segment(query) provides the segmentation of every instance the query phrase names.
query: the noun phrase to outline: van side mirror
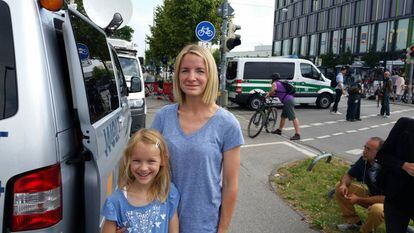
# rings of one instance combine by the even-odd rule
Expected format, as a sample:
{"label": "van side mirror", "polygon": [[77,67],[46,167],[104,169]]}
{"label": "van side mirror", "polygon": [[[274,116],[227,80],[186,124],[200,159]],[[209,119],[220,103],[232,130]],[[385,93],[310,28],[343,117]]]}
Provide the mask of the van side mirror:
{"label": "van side mirror", "polygon": [[131,93],[138,92],[140,92],[142,89],[141,79],[139,77],[135,76],[133,76],[132,78],[131,76],[131,80],[130,91]]}

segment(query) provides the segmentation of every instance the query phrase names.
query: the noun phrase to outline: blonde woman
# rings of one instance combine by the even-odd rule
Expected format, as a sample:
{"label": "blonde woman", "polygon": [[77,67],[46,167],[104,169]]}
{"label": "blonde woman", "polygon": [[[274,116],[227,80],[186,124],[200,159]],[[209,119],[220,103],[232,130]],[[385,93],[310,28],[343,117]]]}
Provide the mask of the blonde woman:
{"label": "blonde woman", "polygon": [[235,207],[238,188],[238,179],[240,163],[240,147],[244,142],[239,122],[230,112],[215,104],[218,90],[218,78],[216,64],[213,57],[209,51],[197,45],[188,45],[181,50],[176,59],[175,70],[173,78],[173,90],[175,99],[177,103],[163,107],[155,116],[152,127],[160,131],[166,140],[169,148],[172,178],[180,193],[181,197],[178,209],[178,214],[180,221],[180,233],[199,233],[226,232],[230,224]]}

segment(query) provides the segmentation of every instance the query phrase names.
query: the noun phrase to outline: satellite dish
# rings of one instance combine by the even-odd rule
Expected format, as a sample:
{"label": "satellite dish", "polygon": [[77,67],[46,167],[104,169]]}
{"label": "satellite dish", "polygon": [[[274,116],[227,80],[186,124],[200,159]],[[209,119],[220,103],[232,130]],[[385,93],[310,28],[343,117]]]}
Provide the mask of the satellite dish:
{"label": "satellite dish", "polygon": [[110,23],[113,18],[115,13],[120,13],[122,17],[123,23],[117,29],[121,28],[127,24],[130,20],[132,16],[133,10],[132,2],[129,0],[83,0],[83,5],[87,15],[97,25],[102,28],[106,28]]}

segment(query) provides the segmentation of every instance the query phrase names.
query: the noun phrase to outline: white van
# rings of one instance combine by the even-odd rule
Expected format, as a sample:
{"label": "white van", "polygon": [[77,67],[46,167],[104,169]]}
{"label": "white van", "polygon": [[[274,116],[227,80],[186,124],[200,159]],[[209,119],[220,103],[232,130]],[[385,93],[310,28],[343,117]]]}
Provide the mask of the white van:
{"label": "white van", "polygon": [[301,59],[278,57],[272,57],[268,58],[234,58],[228,62],[226,75],[227,85],[227,89],[229,93],[229,100],[243,106],[247,106],[253,110],[257,109],[260,103],[260,99],[257,93],[264,93],[270,91],[271,85],[271,80],[270,75],[274,73],[279,73],[282,79],[286,80],[296,87],[295,102],[299,104],[315,104],[320,108],[328,108],[333,100],[334,92],[330,85],[330,80],[324,77],[314,64],[307,60]]}
{"label": "white van", "polygon": [[[137,131],[141,128],[145,128],[145,125],[147,109],[145,98],[145,94],[144,81],[140,62],[133,42],[130,42],[125,40],[112,38],[108,38],[109,43],[114,47],[117,53],[126,81],[129,90],[128,101],[131,112],[132,117],[131,134]],[[138,83],[138,87],[134,89],[131,89],[131,78],[135,77]]]}
{"label": "white van", "polygon": [[60,1],[17,0],[0,0],[0,188],[0,228],[2,232],[82,232],[95,233],[100,232],[101,217],[100,210],[106,198],[116,186],[118,162],[129,138],[130,133],[131,115],[128,105],[126,83],[114,50],[110,48],[104,32],[84,16],[70,7],[65,10],[53,11],[47,10],[45,4],[53,4]]}

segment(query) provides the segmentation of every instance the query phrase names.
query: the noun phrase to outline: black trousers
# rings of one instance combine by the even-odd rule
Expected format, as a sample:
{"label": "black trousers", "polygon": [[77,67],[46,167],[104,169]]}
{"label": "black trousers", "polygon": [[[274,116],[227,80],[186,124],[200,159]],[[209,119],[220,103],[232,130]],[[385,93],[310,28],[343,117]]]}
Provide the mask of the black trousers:
{"label": "black trousers", "polygon": [[414,220],[414,216],[410,216],[402,211],[398,208],[392,203],[386,200],[385,199],[384,208],[385,222],[386,228],[386,232],[389,233],[406,233],[407,229],[410,219]]}
{"label": "black trousers", "polygon": [[332,110],[333,112],[337,112],[338,108],[338,104],[340,101],[342,94],[342,90],[340,89],[335,89],[335,100]]}

